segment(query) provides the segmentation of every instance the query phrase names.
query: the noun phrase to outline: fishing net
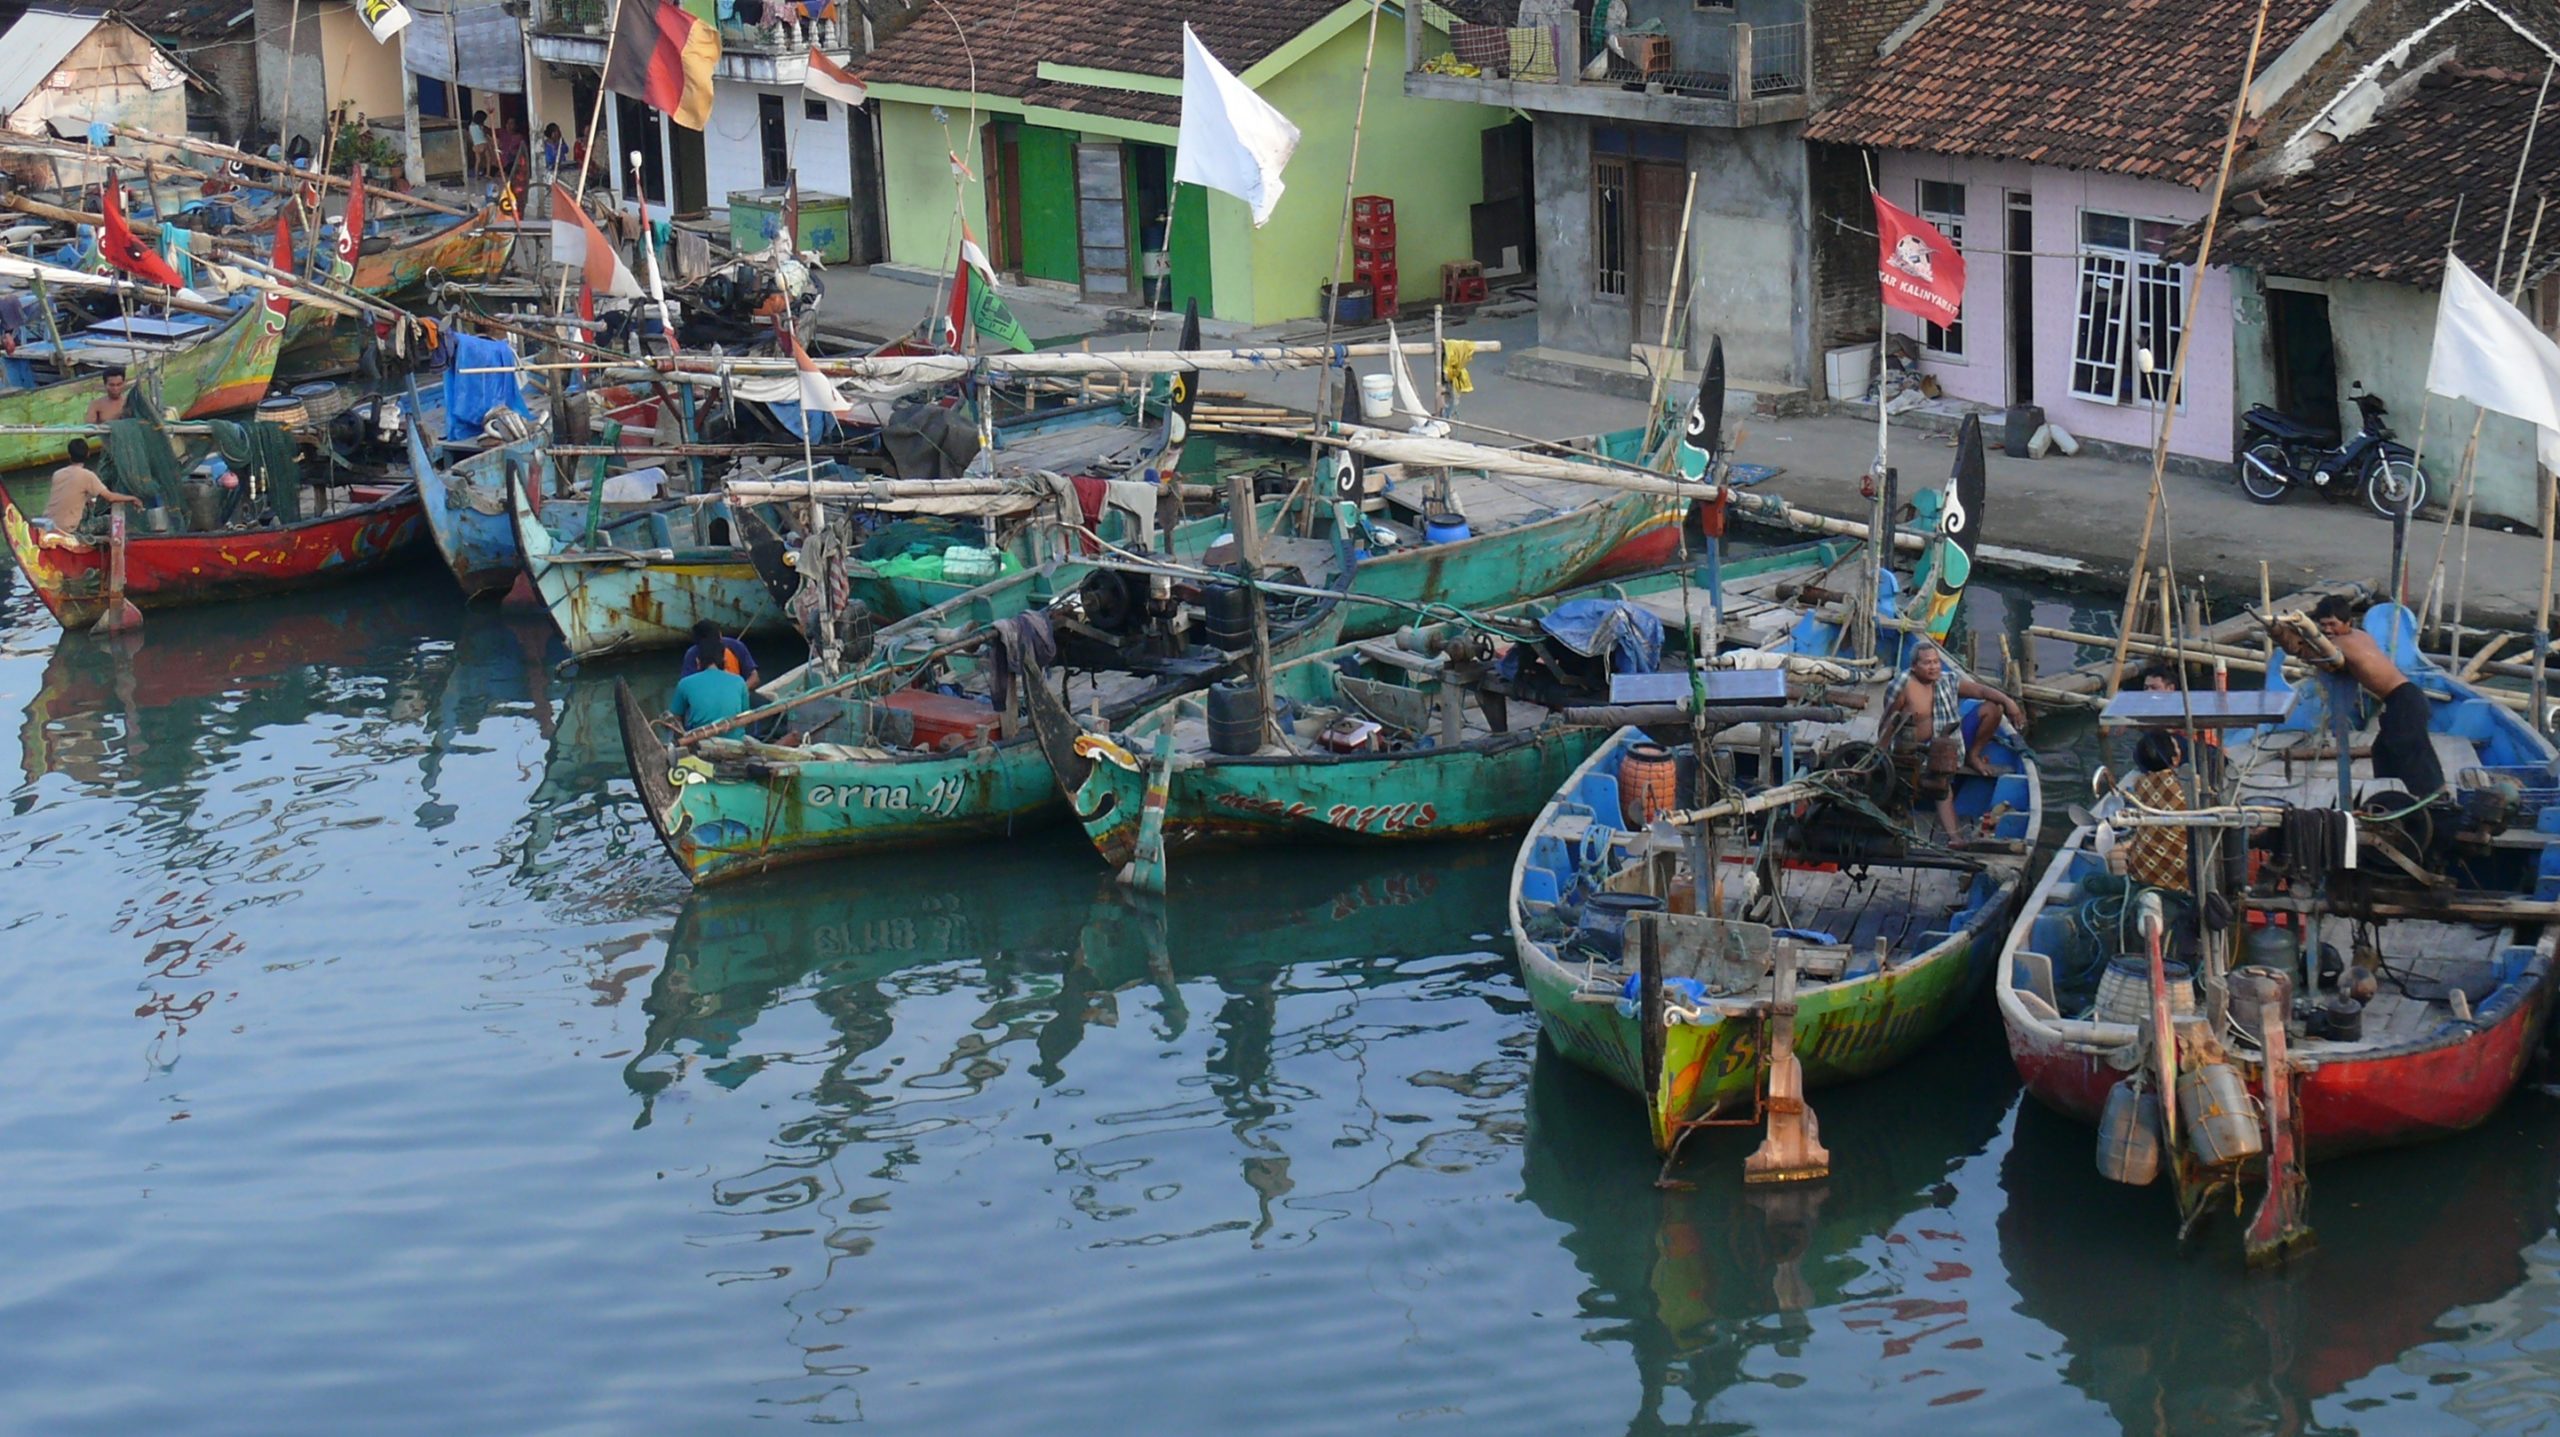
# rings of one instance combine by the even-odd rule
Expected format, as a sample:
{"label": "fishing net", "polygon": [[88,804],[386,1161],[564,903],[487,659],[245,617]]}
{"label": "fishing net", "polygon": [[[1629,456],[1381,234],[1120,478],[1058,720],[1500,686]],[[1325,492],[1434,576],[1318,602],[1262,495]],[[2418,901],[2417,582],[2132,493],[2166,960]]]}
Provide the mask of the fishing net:
{"label": "fishing net", "polygon": [[260,482],[278,523],[292,524],[303,518],[301,477],[294,436],[282,426],[268,421],[243,422],[215,420],[207,423],[217,451],[231,464],[244,486]]}
{"label": "fishing net", "polygon": [[178,460],[168,437],[153,417],[128,417],[109,424],[104,440],[104,481],[114,490],[145,499],[173,517],[183,514]]}

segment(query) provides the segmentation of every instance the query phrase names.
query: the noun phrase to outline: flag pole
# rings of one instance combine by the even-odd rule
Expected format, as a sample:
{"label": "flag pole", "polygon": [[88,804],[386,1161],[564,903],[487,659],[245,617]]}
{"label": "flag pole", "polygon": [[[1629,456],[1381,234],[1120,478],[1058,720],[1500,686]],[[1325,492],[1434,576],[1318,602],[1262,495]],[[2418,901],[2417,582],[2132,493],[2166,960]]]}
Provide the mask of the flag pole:
{"label": "flag pole", "polygon": [[[1864,604],[1853,618],[1852,632],[1862,629],[1867,633],[1866,657],[1881,659],[1883,644],[1879,610],[1887,549],[1893,542],[1886,505],[1889,442],[1887,400],[1887,382],[1890,336],[1890,307],[1879,282],[1879,335],[1875,374],[1877,421],[1877,442],[1870,483],[1869,551]],[[1871,207],[1882,197],[1869,161]]]}
{"label": "flag pole", "polygon": [[2209,203],[2168,384],[2165,413],[2153,451],[2152,475],[2144,520],[2104,692],[2110,697],[2117,691],[2133,626],[2138,622],[2136,585],[2146,568],[2153,533],[2164,517],[2166,459],[2177,405],[2180,400],[2205,276],[2208,268],[2251,89],[2255,83],[2270,1],[2259,0],[2239,86],[2233,101],[2217,173]]}
{"label": "flag pole", "polygon": [[[572,203],[582,205],[586,182],[591,171],[602,126],[602,113],[608,89],[606,82],[618,36],[618,17],[622,0],[612,0],[607,9],[606,25],[607,43],[598,70],[598,89],[581,150],[581,158],[577,180],[569,191]],[[554,311],[565,315],[571,279],[565,266]]]}

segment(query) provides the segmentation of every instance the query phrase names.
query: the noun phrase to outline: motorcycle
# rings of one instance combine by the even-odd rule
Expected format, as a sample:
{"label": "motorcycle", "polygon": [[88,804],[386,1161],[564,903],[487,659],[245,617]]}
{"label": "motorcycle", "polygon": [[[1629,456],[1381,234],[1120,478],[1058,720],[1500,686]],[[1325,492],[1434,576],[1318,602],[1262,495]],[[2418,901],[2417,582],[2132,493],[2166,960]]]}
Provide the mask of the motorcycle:
{"label": "motorcycle", "polygon": [[2294,485],[2305,485],[2333,501],[2360,492],[2364,503],[2383,518],[2414,512],[2424,504],[2429,486],[2412,449],[2395,441],[2394,432],[2384,420],[2386,404],[2358,386],[2350,396],[2361,416],[2362,430],[2343,443],[2330,431],[2311,428],[2266,405],[2253,405],[2243,416],[2245,448],[2238,466],[2240,485],[2251,500],[2266,504],[2280,503]]}

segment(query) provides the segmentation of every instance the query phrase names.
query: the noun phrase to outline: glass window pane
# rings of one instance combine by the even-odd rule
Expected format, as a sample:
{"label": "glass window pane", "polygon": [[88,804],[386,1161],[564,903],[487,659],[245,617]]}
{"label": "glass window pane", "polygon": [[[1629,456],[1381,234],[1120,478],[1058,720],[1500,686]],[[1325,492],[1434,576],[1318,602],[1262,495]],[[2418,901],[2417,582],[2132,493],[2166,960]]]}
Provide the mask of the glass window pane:
{"label": "glass window pane", "polygon": [[2082,215],[2082,242],[2087,245],[2116,249],[2129,248],[2132,230],[2131,221],[2125,216],[2084,211]]}

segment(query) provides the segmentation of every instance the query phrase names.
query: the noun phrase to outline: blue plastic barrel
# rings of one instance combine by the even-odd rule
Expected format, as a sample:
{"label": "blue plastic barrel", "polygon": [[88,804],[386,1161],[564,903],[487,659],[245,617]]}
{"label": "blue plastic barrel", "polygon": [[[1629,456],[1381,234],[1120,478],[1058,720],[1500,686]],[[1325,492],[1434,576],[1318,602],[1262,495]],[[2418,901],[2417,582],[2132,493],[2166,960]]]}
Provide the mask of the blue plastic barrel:
{"label": "blue plastic barrel", "polygon": [[1442,544],[1464,541],[1472,537],[1471,529],[1462,515],[1441,513],[1425,515],[1425,538],[1429,543]]}

